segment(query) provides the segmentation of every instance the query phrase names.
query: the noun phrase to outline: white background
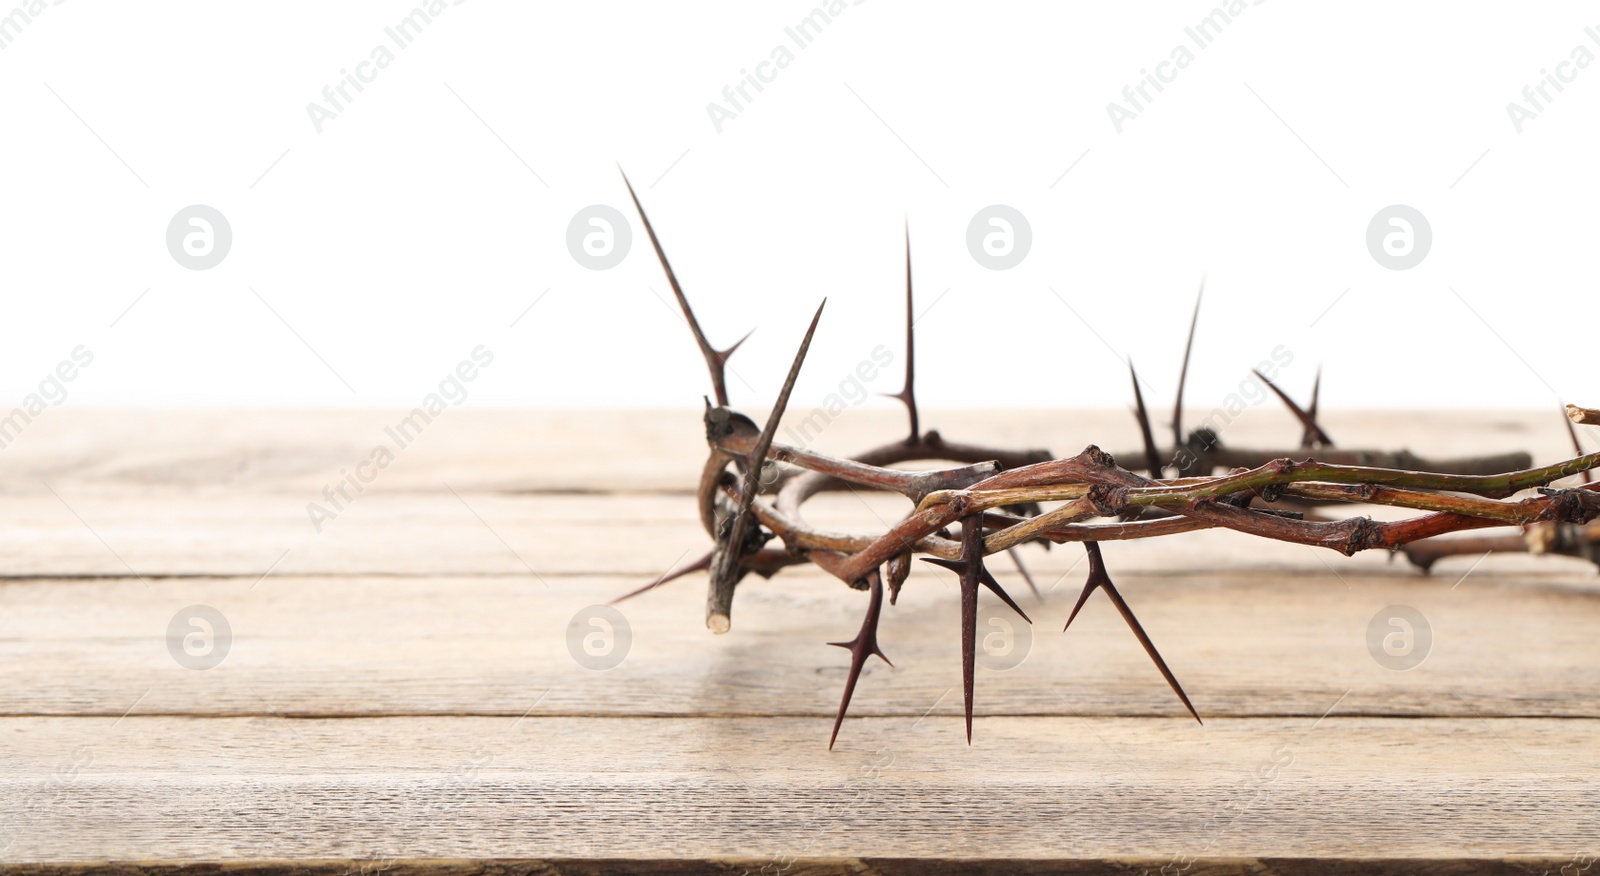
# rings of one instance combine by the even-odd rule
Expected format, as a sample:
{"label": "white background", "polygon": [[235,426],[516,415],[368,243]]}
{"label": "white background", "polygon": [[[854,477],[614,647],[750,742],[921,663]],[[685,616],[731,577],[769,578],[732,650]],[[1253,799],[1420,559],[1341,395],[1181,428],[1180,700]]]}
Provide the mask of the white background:
{"label": "white background", "polygon": [[[1123,354],[1140,364],[1158,408],[1169,404],[1190,305],[1203,276],[1207,281],[1189,400],[1216,404],[1277,344],[1295,353],[1282,383],[1303,398],[1321,362],[1326,407],[1553,407],[1560,400],[1600,406],[1594,358],[1598,63],[1517,133],[1505,106],[1589,38],[1600,17],[1592,5],[1293,4],[1271,0],[1247,8],[1120,134],[1105,107],[1174,49],[1215,4],[922,4],[869,1],[848,7],[719,134],[705,108],[771,52],[815,3],[515,4],[473,0],[449,7],[319,134],[305,108],[372,51],[414,3],[117,4],[70,0],[46,7],[0,54],[5,133],[0,139],[0,408],[9,409],[79,343],[96,356],[71,388],[67,405],[413,405],[479,343],[497,356],[473,386],[469,405],[696,407],[709,382],[639,225],[621,266],[592,272],[567,253],[565,227],[581,207],[611,203],[633,219],[616,166],[629,172],[715,344],[759,329],[731,363],[734,405],[765,407],[818,300],[830,301],[795,402],[816,403],[881,342],[898,363],[871,388],[898,390],[903,221],[911,226],[918,293],[920,394],[926,406],[1120,406],[1129,401]],[[1375,211],[1396,202],[1415,206],[1431,220],[1434,247],[1418,268],[1391,272],[1368,254],[1364,232]],[[211,204],[231,220],[234,248],[216,269],[190,272],[167,254],[165,228],[180,207]],[[1016,269],[991,272],[967,254],[965,227],[979,208],[1011,204],[1031,220],[1034,248]]]}

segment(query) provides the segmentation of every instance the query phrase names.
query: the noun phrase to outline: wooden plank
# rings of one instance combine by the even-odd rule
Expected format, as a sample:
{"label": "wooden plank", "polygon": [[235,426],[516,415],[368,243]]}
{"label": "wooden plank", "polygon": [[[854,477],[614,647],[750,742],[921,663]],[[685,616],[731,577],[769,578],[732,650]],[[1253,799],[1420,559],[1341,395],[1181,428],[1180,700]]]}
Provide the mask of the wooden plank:
{"label": "wooden plank", "polygon": [[[427,429],[351,501],[323,496],[384,437],[399,414],[391,411],[114,412],[89,410],[52,411],[5,448],[7,465],[0,472],[0,576],[231,575],[257,577],[270,567],[283,574],[389,574],[414,575],[622,573],[653,577],[684,553],[707,547],[689,495],[705,450],[696,413],[449,411]],[[1566,454],[1564,429],[1543,414],[1346,413],[1328,426],[1390,448],[1409,445],[1446,455],[1527,447],[1545,460]],[[1141,542],[1117,561],[1117,569],[1249,568],[1312,571],[1377,570],[1388,558],[1372,553],[1351,559],[1218,531]],[[1133,442],[1135,436],[1125,412],[998,412],[945,414],[949,434],[968,440],[1078,448],[1089,440]],[[824,496],[806,507],[809,519],[820,525],[863,534],[879,532],[906,508],[898,496]],[[843,452],[873,443],[901,428],[893,409],[850,409],[816,439],[816,446]],[[1284,425],[1272,409],[1250,408],[1227,431],[1239,443],[1270,443]],[[1589,567],[1579,561],[1495,556],[1484,570],[1577,575]],[[1060,576],[1081,556],[1073,547],[1030,559],[1041,575]],[[338,514],[315,525],[307,508],[312,502]],[[1439,574],[1470,568],[1475,557],[1442,563]],[[625,537],[610,533],[602,521],[625,528]]]}
{"label": "wooden plank", "polygon": [[[360,497],[318,532],[305,509],[315,494],[263,493],[203,496],[94,491],[58,486],[59,495],[10,496],[0,507],[0,550],[9,577],[146,576],[243,576],[254,580],[271,569],[275,574],[550,575],[603,572],[632,574],[648,579],[659,574],[687,549],[709,546],[689,496],[567,496],[452,493],[441,487],[435,492],[374,491]],[[607,531],[609,520],[617,520],[618,533]]]}
{"label": "wooden plank", "polygon": [[[380,487],[361,496],[318,533],[305,509],[315,494],[266,492],[205,495],[54,485],[60,497],[43,491],[9,496],[0,505],[0,577],[159,576],[240,576],[254,580],[272,568],[274,574],[325,575],[387,574],[413,576],[494,575],[633,575],[641,586],[677,563],[701,556],[710,547],[689,495],[551,495],[399,490]],[[1217,530],[1105,545],[1114,572],[1189,572],[1200,568],[1279,572],[1338,584],[1339,575],[1364,574],[1421,580],[1421,572],[1386,552],[1370,551],[1353,556]],[[840,493],[821,496],[806,506],[807,519],[820,527],[862,535],[880,534],[911,506],[898,496]],[[1573,558],[1496,554],[1477,566],[1481,554],[1441,561],[1433,574],[1452,582],[1470,570],[1578,582],[1594,581],[1594,565]],[[1032,545],[1021,549],[1029,567],[1048,583],[1079,566],[1083,549],[1069,544],[1047,551]],[[1357,506],[1349,513],[1394,518],[1409,514]],[[1013,574],[1009,559],[995,561],[996,574]]]}
{"label": "wooden plank", "polygon": [[[170,412],[51,411],[6,448],[0,488],[0,871],[80,873],[112,860],[160,872],[202,861],[266,872],[875,872],[1436,872],[1588,870],[1600,838],[1600,785],[1595,578],[1586,564],[1521,557],[1466,558],[1426,579],[1375,554],[1348,558],[1216,532],[1105,547],[1114,575],[1208,722],[1189,722],[1110,606],[1097,596],[1065,636],[1059,631],[1083,574],[1076,546],[1028,556],[1049,597],[1041,605],[1002,562],[996,570],[1037,622],[1024,659],[1009,669],[980,668],[974,747],[961,735],[956,588],[947,572],[920,571],[885,617],[882,642],[897,666],[871,666],[834,753],[824,747],[844,677],[845,654],[824,644],[853,634],[865,598],[812,569],[743,587],[729,637],[703,630],[703,578],[692,578],[620,606],[632,632],[626,658],[609,671],[585,668],[568,648],[572,619],[705,547],[688,493],[704,452],[697,413],[471,411],[462,407],[437,420],[322,534],[312,529],[305,506],[381,441],[396,411]],[[1345,441],[1448,455],[1524,448],[1547,460],[1568,452],[1554,414],[1474,415],[1332,415],[1326,425]],[[1137,440],[1125,411],[930,415],[956,439],[1076,449],[1091,441],[1123,451]],[[170,622],[194,603],[218,608],[233,628],[227,658],[210,670],[184,668],[167,647]],[[1419,609],[1433,636],[1426,661],[1405,672],[1383,667],[1369,648],[1369,626],[1394,603]],[[859,408],[830,424],[814,446],[848,452],[899,434],[904,420],[894,408]],[[814,522],[867,533],[904,511],[900,499],[835,495],[806,507]],[[1261,405],[1230,426],[1224,440],[1265,446],[1299,432],[1283,413]]]}
{"label": "wooden plank", "polygon": [[[706,455],[698,396],[690,396],[691,405],[672,411],[568,411],[448,409],[401,448],[385,430],[397,426],[407,412],[393,409],[151,410],[53,409],[7,443],[0,485],[8,493],[37,490],[39,481],[177,490],[201,494],[266,489],[313,495],[385,444],[395,453],[395,462],[383,470],[377,482],[406,490],[438,490],[440,481],[480,492],[664,490],[691,490]],[[1321,418],[1343,446],[1415,451],[1437,457],[1522,450],[1543,461],[1564,458],[1572,453],[1559,412],[1552,410],[1492,412],[1331,410]],[[1070,456],[1093,442],[1109,452],[1138,454],[1140,436],[1127,410],[1043,410],[925,411],[922,428],[939,430],[952,441],[1047,449]],[[779,432],[783,439],[829,453],[850,453],[899,439],[905,430],[905,414],[893,402],[875,402],[846,409],[822,429],[800,429],[811,408],[797,402]],[[1222,432],[1223,441],[1234,446],[1294,448],[1301,427],[1271,399],[1245,408]],[[1209,411],[1198,405],[1187,414],[1195,426]],[[763,421],[764,409],[740,408]]]}
{"label": "wooden plank", "polygon": [[[826,733],[840,696],[848,656],[824,642],[847,640],[858,626],[865,597],[811,570],[744,588],[730,635],[714,636],[703,627],[703,584],[684,580],[619,606],[632,632],[621,663],[606,672],[583,667],[569,649],[569,624],[581,610],[618,594],[634,581],[614,578],[548,579],[548,587],[532,577],[179,579],[0,583],[0,714],[121,715],[138,702],[137,714],[253,715],[520,714],[540,696],[546,712],[570,715],[807,715],[818,738]],[[1340,714],[1600,717],[1600,690],[1592,670],[1600,660],[1600,604],[1589,587],[1501,578],[1479,572],[1462,581],[1356,576],[1298,579],[1271,574],[1125,575],[1121,587],[1204,716],[1318,716],[1343,694]],[[1011,618],[986,594],[982,645],[997,656],[978,671],[977,712],[983,715],[1182,715],[1180,706],[1104,597],[1093,598],[1068,634],[1061,631],[1080,582],[1076,574],[1041,604],[1016,587],[1035,625],[1013,624],[1016,640],[990,621]],[[881,640],[895,667],[872,663],[853,701],[852,715],[952,715],[960,712],[959,606],[953,575],[920,572],[885,615]],[[224,662],[205,672],[182,667],[167,649],[166,632],[178,610],[195,603],[213,606],[228,620],[233,637]],[[1420,610],[1433,639],[1423,663],[1407,672],[1384,668],[1369,651],[1368,628],[1378,611],[1397,602]]]}
{"label": "wooden plank", "polygon": [[[864,720],[830,753],[808,719],[553,719],[535,713],[525,718],[409,718],[346,720],[130,718],[0,718],[8,757],[0,782],[1,855],[6,862],[369,860],[614,858],[782,862],[788,859],[1124,859],[1153,868],[1203,858],[1258,872],[1306,872],[1307,866],[1277,869],[1271,858],[1410,858],[1515,862],[1515,855],[1565,863],[1600,847],[1600,768],[1592,754],[1600,729],[1595,721],[1331,718],[1216,720],[1203,728],[1172,719],[980,718],[969,749],[954,718]],[[1403,863],[1368,872],[1405,872]]]}

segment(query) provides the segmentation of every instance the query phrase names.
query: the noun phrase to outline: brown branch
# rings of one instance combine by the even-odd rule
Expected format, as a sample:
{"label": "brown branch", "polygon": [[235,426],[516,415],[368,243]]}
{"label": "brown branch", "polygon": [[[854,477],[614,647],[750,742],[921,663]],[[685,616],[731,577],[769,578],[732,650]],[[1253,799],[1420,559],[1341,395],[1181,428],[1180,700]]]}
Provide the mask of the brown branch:
{"label": "brown branch", "polygon": [[1438,560],[1458,556],[1497,553],[1532,553],[1542,555],[1563,556],[1586,560],[1600,566],[1600,524],[1579,525],[1561,522],[1536,524],[1525,532],[1467,537],[1430,538],[1406,544],[1401,549],[1409,561],[1427,574]]}
{"label": "brown branch", "polygon": [[[726,360],[737,346],[718,352],[703,332],[631,184],[629,194],[712,378],[716,406],[707,399],[704,420],[709,452],[696,488],[697,512],[714,545],[706,557],[663,575],[624,599],[700,569],[708,570],[707,626],[720,633],[729,629],[734,586],[749,572],[769,576],[790,565],[809,564],[870,595],[856,639],[836,644],[851,652],[851,665],[830,741],[833,746],[869,655],[884,657],[877,640],[885,589],[894,605],[917,557],[960,574],[963,681],[967,735],[972,741],[978,588],[986,587],[1027,619],[983,563],[985,556],[1006,549],[1037,597],[1038,589],[1014,550],[1021,543],[1085,542],[1091,571],[1072,618],[1095,589],[1103,590],[1191,715],[1199,714],[1105,570],[1098,542],[1168,536],[1212,527],[1352,554],[1360,550],[1401,547],[1423,569],[1442,557],[1463,553],[1520,550],[1600,559],[1600,487],[1551,488],[1564,478],[1600,467],[1600,453],[1584,454],[1573,431],[1575,458],[1536,468],[1527,453],[1507,453],[1462,459],[1430,459],[1405,451],[1335,449],[1318,423],[1321,367],[1304,410],[1263,374],[1256,374],[1300,420],[1303,446],[1317,445],[1320,459],[1297,459],[1305,450],[1267,451],[1222,446],[1211,420],[1184,436],[1183,401],[1204,286],[1197,295],[1184,349],[1173,413],[1171,463],[1162,463],[1136,373],[1129,361],[1143,452],[1148,478],[1118,466],[1114,458],[1091,445],[1075,457],[1057,459],[1046,451],[987,447],[947,441],[936,430],[922,433],[915,393],[915,318],[909,234],[905,246],[905,384],[895,397],[907,406],[908,438],[844,458],[774,441],[823,309],[811,321],[764,427],[727,407]],[[810,525],[801,514],[805,501],[825,491],[847,489],[897,495],[912,501],[914,510],[881,533],[864,535],[830,531]],[[1303,515],[1291,507],[1386,505],[1427,513],[1395,521]],[[1435,537],[1510,524],[1525,526],[1527,534]],[[1600,411],[1567,407],[1573,423],[1600,424]],[[781,550],[763,546],[774,535],[784,542]],[[907,466],[934,462],[954,467]],[[1170,464],[1177,477],[1162,478]]]}
{"label": "brown branch", "polygon": [[742,576],[742,557],[747,552],[746,535],[750,517],[750,504],[754,499],[766,458],[779,422],[785,409],[826,303],[825,298],[815,314],[801,342],[768,420],[746,462],[740,504],[730,526],[728,535],[712,562],[708,591],[706,621],[708,627],[717,633],[725,633],[731,628],[731,606],[734,587]]}

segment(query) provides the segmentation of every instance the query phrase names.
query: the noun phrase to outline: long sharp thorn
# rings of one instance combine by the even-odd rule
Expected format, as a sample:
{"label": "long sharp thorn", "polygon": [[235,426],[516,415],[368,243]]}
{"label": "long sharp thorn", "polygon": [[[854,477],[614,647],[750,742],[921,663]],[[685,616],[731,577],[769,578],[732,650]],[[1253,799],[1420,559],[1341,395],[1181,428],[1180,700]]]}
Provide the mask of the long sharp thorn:
{"label": "long sharp thorn", "polygon": [[968,744],[971,745],[975,666],[977,606],[977,589],[980,577],[982,534],[981,525],[969,520],[963,523],[963,556],[968,562],[961,575],[963,685],[964,689],[965,723]]}
{"label": "long sharp thorn", "polygon": [[[1566,412],[1566,407],[1561,405],[1561,417],[1564,422],[1576,456],[1584,456],[1584,450],[1574,424]],[[1583,473],[1583,482],[1587,484],[1592,482],[1592,472],[1586,469]]]}
{"label": "long sharp thorn", "polygon": [[907,445],[915,445],[920,439],[919,414],[914,391],[915,368],[913,290],[912,283],[909,231],[907,226],[905,237],[906,298],[906,374],[904,387],[899,393],[888,396],[900,400],[907,406],[910,423],[910,435],[906,441]]}
{"label": "long sharp thorn", "polygon": [[[1320,382],[1322,367],[1320,362],[1315,373],[1310,401],[1306,411],[1315,424],[1318,415],[1320,391]],[[1303,438],[1303,443],[1312,439],[1308,429],[1306,434]]]}
{"label": "long sharp thorn", "polygon": [[980,569],[980,582],[989,589],[1027,622],[1031,624],[1031,620],[1022,609],[1009,595],[987,569]]}
{"label": "long sharp thorn", "polygon": [[679,568],[670,570],[649,584],[611,600],[608,604],[615,605],[652,590],[678,578],[696,571],[704,570],[709,568],[715,552],[708,553],[693,563]]}
{"label": "long sharp thorn", "polygon": [[1104,575],[1097,543],[1087,540],[1084,544],[1090,563],[1090,573],[1077,601],[1064,627],[1062,632],[1069,630],[1071,624],[1083,607],[1089,597],[1100,585]]}
{"label": "long sharp thorn", "polygon": [[718,404],[725,407],[728,403],[725,374],[725,361],[750,334],[724,351],[718,351],[712,346],[701,328],[695,315],[665,254],[651,223],[625,173],[623,178],[631,199],[639,215],[676,299],[692,332],[706,362]]}
{"label": "long sharp thorn", "polygon": [[1152,479],[1159,479],[1163,477],[1163,468],[1153,435],[1147,411],[1135,369],[1130,357],[1128,365],[1136,402],[1136,416],[1141,432],[1147,465]]}
{"label": "long sharp thorn", "polygon": [[1304,431],[1302,447],[1310,447],[1317,444],[1332,446],[1333,442],[1317,423],[1313,415],[1301,407],[1285,392],[1258,370],[1252,368],[1252,373],[1258,378],[1283,402],[1302,424]]}
{"label": "long sharp thorn", "polygon": [[966,564],[961,573],[963,657],[963,677],[967,742],[971,745],[975,665],[977,606],[977,590],[983,573],[983,531],[981,513],[962,521],[962,559]]}
{"label": "long sharp thorn", "polygon": [[739,505],[731,524],[730,535],[725,548],[712,563],[707,609],[707,626],[716,632],[726,632],[730,627],[731,600],[741,561],[742,547],[751,517],[750,505],[756,494],[764,462],[774,440],[777,428],[785,410],[826,303],[825,298],[818,308],[805,334],[765,426],[747,460]]}
{"label": "long sharp thorn", "polygon": [[1022,577],[1029,587],[1036,599],[1043,603],[1044,598],[1035,581],[1024,564],[1019,553],[1015,547],[1009,547],[1006,551]]}
{"label": "long sharp thorn", "polygon": [[1185,383],[1198,319],[1198,315],[1206,281],[1202,277],[1191,320],[1178,382],[1173,421],[1174,447],[1184,446],[1184,438],[1182,432],[1182,413]]}
{"label": "long sharp thorn", "polygon": [[869,575],[870,591],[869,605],[861,627],[856,638],[849,642],[833,642],[828,644],[844,648],[851,652],[851,664],[829,745],[829,750],[833,747],[861,672],[868,656],[875,655],[892,667],[892,663],[878,646],[877,632],[883,599],[883,588],[881,576],[877,571]]}
{"label": "long sharp thorn", "polygon": [[1165,679],[1197,722],[1204,725],[1196,710],[1169,668],[1123,598],[1112,583],[1108,580],[1102,585],[1105,591],[1138,639]]}
{"label": "long sharp thorn", "polygon": [[924,557],[923,561],[959,572],[962,606],[962,639],[963,679],[967,740],[971,745],[976,642],[977,598],[984,571],[982,554],[983,542],[982,515],[978,514],[962,519],[962,558],[956,561]]}
{"label": "long sharp thorn", "polygon": [[1079,602],[1079,608],[1096,587],[1104,590],[1162,675],[1197,722],[1203,724],[1190,700],[1123,598],[1116,588],[1105,568],[1097,542],[1084,542],[1090,562],[1089,578]]}
{"label": "long sharp thorn", "polygon": [[[1026,621],[1031,624],[1031,619],[1009,595],[987,569],[980,567],[979,576],[979,583],[993,592],[1014,611]],[[949,560],[940,558],[924,557],[923,561],[952,571],[964,575],[968,564],[963,560]]]}
{"label": "long sharp thorn", "polygon": [[720,364],[725,363],[728,358],[754,333],[755,329],[753,328],[725,350],[721,351],[716,354]]}

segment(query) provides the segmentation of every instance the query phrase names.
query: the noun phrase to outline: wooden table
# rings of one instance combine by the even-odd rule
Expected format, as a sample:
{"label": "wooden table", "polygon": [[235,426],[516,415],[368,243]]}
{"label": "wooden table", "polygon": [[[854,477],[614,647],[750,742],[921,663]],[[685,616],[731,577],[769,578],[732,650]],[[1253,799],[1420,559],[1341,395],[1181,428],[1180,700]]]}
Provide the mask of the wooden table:
{"label": "wooden table", "polygon": [[[1077,546],[1025,552],[1047,598],[1036,601],[1004,562],[994,566],[1036,621],[1020,665],[979,671],[973,745],[962,737],[957,590],[948,572],[919,569],[883,622],[883,645],[896,666],[871,665],[833,752],[826,746],[848,655],[823,643],[852,637],[866,599],[810,569],[742,586],[729,636],[703,629],[704,576],[694,576],[620,606],[632,639],[611,638],[612,669],[585,668],[569,649],[572,618],[706,549],[689,494],[704,451],[697,413],[446,411],[336,510],[323,489],[371,458],[400,411],[108,412],[65,408],[41,415],[0,457],[0,863],[13,872],[69,872],[117,861],[162,871],[205,862],[275,871],[930,873],[955,872],[1589,872],[1600,847],[1600,618],[1595,569],[1570,559],[1499,556],[1443,561],[1428,578],[1381,554],[1350,558],[1213,531],[1106,547],[1108,565],[1206,721],[1190,721],[1102,596],[1061,633],[1084,572]],[[1452,453],[1525,448],[1544,461],[1567,452],[1554,412],[1534,415],[1348,414],[1325,424],[1345,442]],[[1125,411],[928,415],[947,436],[1076,451],[1089,442],[1132,448],[1137,436]],[[1412,606],[1432,630],[1425,661],[1405,672],[1379,665],[1368,630],[1390,605]],[[852,409],[817,440],[819,449],[858,450],[902,429],[897,411]],[[866,529],[904,510],[897,501],[838,494],[819,501],[813,519]],[[1299,433],[1279,411],[1251,410],[1223,439],[1256,446]],[[221,614],[208,647],[193,605]],[[335,513],[317,532],[306,507],[314,501]]]}

